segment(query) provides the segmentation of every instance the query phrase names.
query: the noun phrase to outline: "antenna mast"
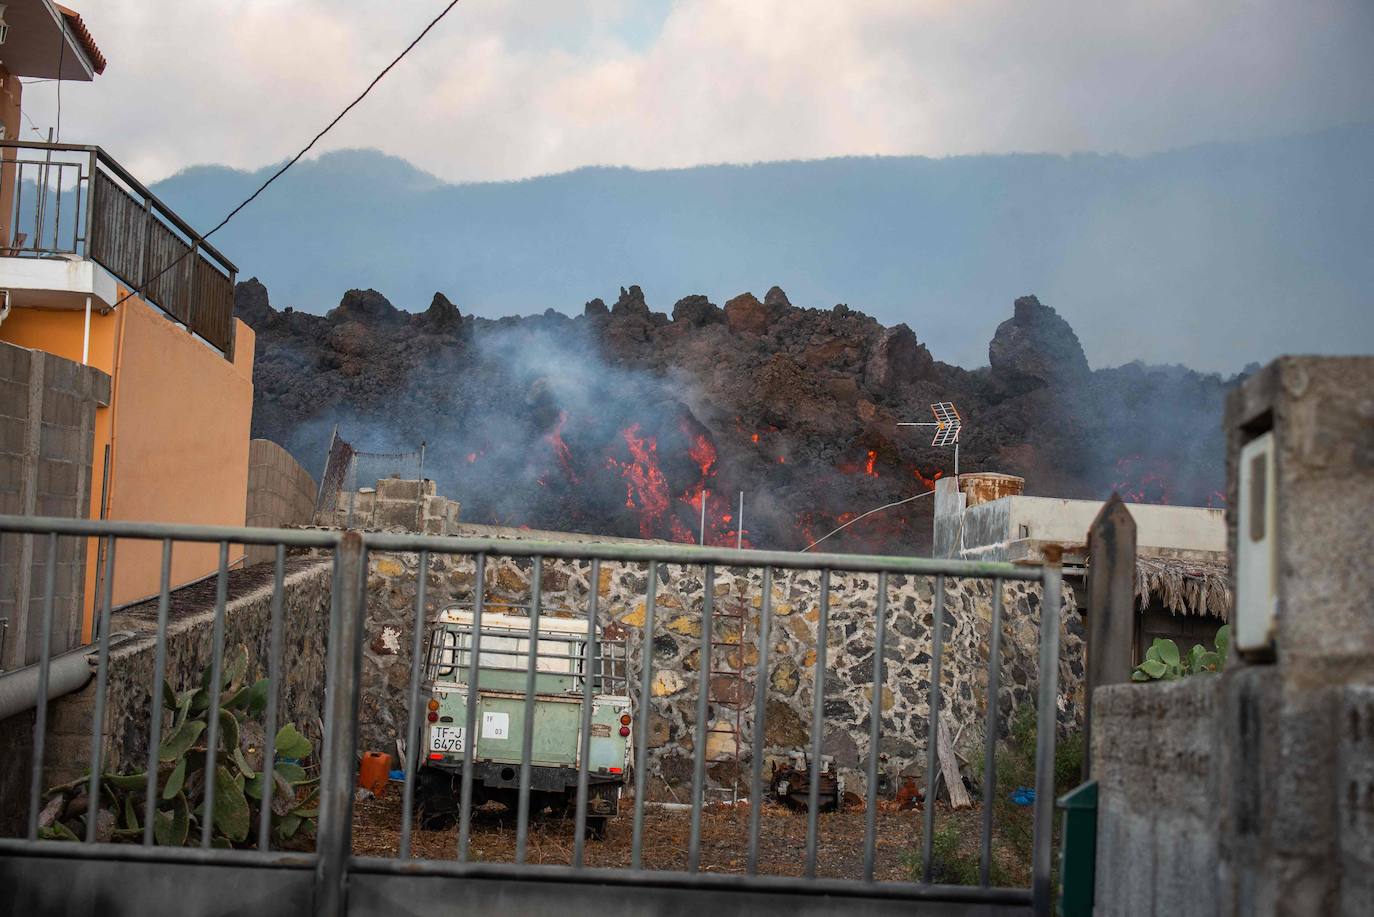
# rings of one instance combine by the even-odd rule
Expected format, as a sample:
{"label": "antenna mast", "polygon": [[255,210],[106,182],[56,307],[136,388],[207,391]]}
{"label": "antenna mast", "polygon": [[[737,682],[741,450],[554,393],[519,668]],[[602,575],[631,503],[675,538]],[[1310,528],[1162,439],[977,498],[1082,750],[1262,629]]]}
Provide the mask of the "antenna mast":
{"label": "antenna mast", "polygon": [[935,419],[931,422],[899,422],[897,426],[936,427],[936,432],[931,444],[934,447],[954,446],[954,472],[957,488],[959,473],[959,448],[962,420],[957,410],[952,402],[940,402],[929,406]]}

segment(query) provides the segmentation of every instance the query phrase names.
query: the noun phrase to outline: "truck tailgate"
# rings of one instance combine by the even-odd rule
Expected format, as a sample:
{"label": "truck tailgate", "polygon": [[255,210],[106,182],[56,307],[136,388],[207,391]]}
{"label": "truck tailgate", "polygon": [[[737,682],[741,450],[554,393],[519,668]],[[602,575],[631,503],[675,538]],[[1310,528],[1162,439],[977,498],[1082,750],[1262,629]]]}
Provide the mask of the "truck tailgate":
{"label": "truck tailgate", "polygon": [[[477,724],[478,737],[474,749],[475,759],[517,764],[521,761],[524,721],[524,696],[484,691],[479,693]],[[534,721],[531,765],[575,767],[580,723],[580,699],[536,697],[534,704]]]}

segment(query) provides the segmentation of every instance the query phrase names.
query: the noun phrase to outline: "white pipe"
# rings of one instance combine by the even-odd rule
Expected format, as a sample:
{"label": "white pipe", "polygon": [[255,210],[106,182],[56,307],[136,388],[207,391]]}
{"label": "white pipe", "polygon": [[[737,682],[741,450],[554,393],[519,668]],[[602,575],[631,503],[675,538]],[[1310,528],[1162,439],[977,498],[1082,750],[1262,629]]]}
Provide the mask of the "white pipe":
{"label": "white pipe", "polygon": [[705,541],[706,504],[709,492],[707,489],[703,488],[701,496],[700,537],[700,545],[705,546]]}
{"label": "white pipe", "polygon": [[85,297],[85,309],[83,338],[82,365],[88,365],[90,335],[91,315],[91,298],[89,295]]}
{"label": "white pipe", "polygon": [[737,519],[737,549],[742,549],[742,529],[744,510],[744,493],[741,489],[739,493],[739,507]]}
{"label": "white pipe", "polygon": [[[82,689],[91,680],[92,672],[89,647],[78,651],[53,657],[50,661],[48,684],[48,700]],[[5,719],[35,707],[39,677],[39,665],[33,664],[0,676],[0,719]]]}

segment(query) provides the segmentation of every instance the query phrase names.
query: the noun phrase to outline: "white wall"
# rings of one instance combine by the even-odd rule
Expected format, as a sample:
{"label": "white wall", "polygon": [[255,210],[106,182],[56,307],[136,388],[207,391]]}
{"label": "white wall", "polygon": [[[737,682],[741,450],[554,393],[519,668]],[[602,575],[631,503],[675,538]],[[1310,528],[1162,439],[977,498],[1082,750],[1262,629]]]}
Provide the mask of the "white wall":
{"label": "white wall", "polygon": [[[1148,504],[1129,504],[1128,508],[1137,525],[1137,545],[1143,547],[1224,552],[1227,548],[1224,511],[1205,508]],[[1103,506],[1103,502],[1042,497],[1019,496],[1006,498],[1010,503],[1008,540],[1030,539],[1078,544],[1085,541],[1089,527]]]}

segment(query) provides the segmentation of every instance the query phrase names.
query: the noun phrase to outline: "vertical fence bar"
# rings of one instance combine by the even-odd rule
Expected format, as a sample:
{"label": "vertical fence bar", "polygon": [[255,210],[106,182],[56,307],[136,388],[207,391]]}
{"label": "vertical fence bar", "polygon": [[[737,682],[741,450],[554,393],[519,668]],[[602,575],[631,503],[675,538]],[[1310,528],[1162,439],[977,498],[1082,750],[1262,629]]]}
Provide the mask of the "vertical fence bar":
{"label": "vertical fence bar", "polygon": [[285,546],[278,543],[275,553],[273,589],[270,613],[269,650],[264,749],[260,767],[262,792],[260,806],[257,847],[265,852],[271,848],[271,806],[274,787],[275,761],[275,742],[277,726],[281,671],[285,562]]}
{"label": "vertical fence bar", "polygon": [[598,676],[597,626],[600,582],[600,559],[592,559],[589,580],[591,586],[588,609],[588,626],[587,639],[584,644],[583,691],[579,739],[577,788],[573,864],[576,869],[584,866],[584,855],[588,794],[588,776],[592,711],[594,699],[594,683]]}
{"label": "vertical fence bar", "polygon": [[[18,252],[23,247],[18,244],[18,239],[22,216],[22,203],[24,184],[23,178],[26,162],[16,158],[15,162],[16,170],[14,201],[10,226],[10,238],[6,241],[13,251]],[[22,150],[15,155],[22,155]]]}
{"label": "vertical fence bar", "polygon": [[747,875],[757,874],[761,820],[762,786],[762,771],[765,741],[765,716],[769,679],[769,654],[771,634],[773,567],[765,567],[763,572],[754,707],[751,741],[750,814],[748,845]]}
{"label": "vertical fence bar", "polygon": [[830,584],[830,569],[822,570],[819,615],[817,631],[815,671],[813,678],[813,711],[811,725],[811,767],[809,781],[805,874],[807,878],[815,878],[818,847],[819,789],[822,770],[822,752],[824,733],[824,713],[825,671],[827,662]]}
{"label": "vertical fence bar", "polygon": [[1043,571],[1041,613],[1036,755],[1036,796],[1033,815],[1034,823],[1032,861],[1032,910],[1039,917],[1048,917],[1052,912],[1051,889],[1052,836],[1054,807],[1054,760],[1057,716],[1059,632],[1061,605],[1062,573],[1059,557],[1048,557]]}
{"label": "vertical fence bar", "polygon": [[35,721],[33,731],[33,755],[31,772],[29,800],[30,804],[28,834],[29,840],[36,840],[40,810],[45,746],[51,649],[55,596],[58,534],[50,532],[45,573],[45,589],[43,604],[42,645],[40,655]]}
{"label": "vertical fence bar", "polygon": [[402,802],[402,825],[397,858],[410,859],[413,812],[414,784],[421,757],[419,738],[421,717],[420,688],[422,667],[423,637],[425,629],[425,610],[429,557],[429,550],[420,550],[418,558],[415,607],[413,625],[409,699],[410,708],[405,741],[405,760],[403,764],[405,778]]}
{"label": "vertical fence bar", "polygon": [[937,798],[935,783],[938,758],[938,730],[941,694],[941,681],[945,592],[945,576],[937,575],[932,610],[932,637],[929,717],[927,737],[927,759],[924,791],[925,795],[922,846],[922,882],[931,883],[933,864],[932,860],[933,848],[934,814]]}
{"label": "vertical fence bar", "polygon": [[201,832],[201,847],[209,848],[212,840],[214,803],[217,778],[217,760],[220,720],[220,703],[222,684],[224,629],[225,610],[227,601],[228,543],[221,540],[212,636],[212,660],[207,713],[208,720],[207,735],[207,756],[204,805]]}
{"label": "vertical fence bar", "polygon": [[55,195],[55,212],[53,228],[53,251],[59,253],[64,251],[60,245],[61,233],[62,183],[65,172],[66,163],[57,163],[57,177]]}
{"label": "vertical fence bar", "polygon": [[876,825],[878,766],[880,752],[883,705],[884,662],[888,581],[886,571],[878,574],[878,593],[875,614],[874,670],[873,693],[870,708],[870,729],[868,755],[865,818],[864,864],[864,881],[873,881],[874,875],[876,848]]}
{"label": "vertical fence bar", "polygon": [[88,199],[85,213],[83,247],[82,253],[87,259],[94,260],[94,252],[92,236],[97,193],[96,188],[97,184],[96,175],[98,167],[97,151],[93,150],[88,154],[87,173],[86,179]]}
{"label": "vertical fence bar", "polygon": [[83,202],[83,197],[89,193],[88,178],[83,173],[82,163],[78,161],[74,165],[78,173],[74,190],[75,198],[75,214],[73,222],[73,254],[81,254],[83,250],[82,245],[85,222],[84,209],[89,206],[88,202]]}
{"label": "vertical fence bar", "polygon": [[712,617],[714,596],[715,566],[708,563],[705,567],[698,673],[699,685],[696,712],[697,735],[694,744],[693,786],[692,790],[688,872],[698,872],[700,861],[700,839],[705,777],[705,755],[709,732],[709,702],[711,667],[712,633],[713,628]]}
{"label": "vertical fence bar", "polygon": [[998,717],[1000,710],[1000,671],[1003,581],[1000,577],[994,579],[989,656],[985,726],[984,773],[982,796],[980,862],[980,887],[989,887],[990,881],[991,848],[994,804],[996,796],[996,746],[998,735]]}
{"label": "vertical fence bar", "polygon": [[333,731],[323,749],[314,897],[314,913],[320,917],[332,917],[346,912],[346,885],[347,863],[351,849],[351,824],[360,673],[366,552],[361,533],[347,530],[337,544],[335,557],[337,593],[332,612],[338,617],[334,644],[329,647],[328,678],[334,688],[329,692],[327,716]]}
{"label": "vertical fence bar", "polygon": [[477,740],[476,719],[479,691],[479,667],[482,617],[484,607],[486,554],[480,553],[475,556],[474,587],[474,607],[469,645],[469,658],[463,751],[463,767],[460,779],[460,824],[458,840],[458,861],[467,862],[469,845],[472,795],[472,775],[475,745]]}
{"label": "vertical fence bar", "polygon": [[532,558],[530,621],[526,665],[526,691],[524,701],[521,763],[518,795],[515,861],[519,865],[525,862],[528,837],[528,824],[530,812],[530,792],[531,788],[535,698],[537,687],[540,607],[543,557],[537,555]]}
{"label": "vertical fence bar", "polygon": [[658,561],[650,561],[648,565],[644,627],[641,639],[641,670],[639,708],[636,712],[638,730],[634,773],[635,787],[631,860],[631,869],[638,871],[641,867],[645,797],[647,785],[649,723],[651,718],[651,703],[654,626]]}
{"label": "vertical fence bar", "polygon": [[[145,798],[145,812],[153,811],[156,803],[163,711],[162,685],[165,678],[166,666],[166,645],[170,598],[170,573],[173,545],[172,540],[168,538],[163,540],[153,678],[150,688],[150,727]],[[142,842],[144,846],[152,846],[154,822],[150,818],[145,820]]]}
{"label": "vertical fence bar", "polygon": [[107,536],[105,552],[105,572],[103,584],[99,629],[99,643],[95,699],[92,717],[92,740],[90,774],[88,789],[85,839],[86,843],[95,843],[102,781],[103,730],[108,676],[108,665],[110,634],[110,620],[112,609],[112,589],[116,542],[114,536]]}

